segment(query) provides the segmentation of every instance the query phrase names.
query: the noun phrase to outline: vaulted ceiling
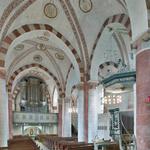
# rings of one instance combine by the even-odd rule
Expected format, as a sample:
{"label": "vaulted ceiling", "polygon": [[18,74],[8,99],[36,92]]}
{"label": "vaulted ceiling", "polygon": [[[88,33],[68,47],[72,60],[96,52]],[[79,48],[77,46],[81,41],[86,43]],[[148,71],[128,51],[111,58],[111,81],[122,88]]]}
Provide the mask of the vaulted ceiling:
{"label": "vaulted ceiling", "polygon": [[[1,0],[0,11],[0,46],[1,44],[0,53],[0,67],[5,66],[7,73],[7,79],[18,69],[21,67],[32,64],[39,64],[43,66],[53,73],[63,87],[65,87],[67,77],[70,70],[74,68],[78,80],[84,80],[83,74],[88,74],[91,63],[92,57],[96,48],[100,49],[101,46],[97,47],[99,39],[105,27],[108,23],[122,23],[123,25],[118,27],[121,29],[126,30],[128,36],[126,39],[126,33],[121,33],[114,38],[117,44],[117,36],[123,36],[124,44],[131,35],[131,27],[130,22],[128,15],[127,4],[125,0],[10,0]],[[129,46],[127,46],[127,50],[129,50]],[[111,43],[107,42],[108,46]],[[105,35],[109,35],[109,32]]]}

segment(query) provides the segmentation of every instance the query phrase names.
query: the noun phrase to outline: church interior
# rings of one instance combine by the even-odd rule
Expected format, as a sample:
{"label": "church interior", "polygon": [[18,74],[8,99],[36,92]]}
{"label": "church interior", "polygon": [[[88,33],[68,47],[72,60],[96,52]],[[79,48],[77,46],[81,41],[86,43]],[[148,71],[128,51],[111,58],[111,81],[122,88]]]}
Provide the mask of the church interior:
{"label": "church interior", "polygon": [[150,150],[150,44],[150,0],[0,0],[0,150],[104,150]]}

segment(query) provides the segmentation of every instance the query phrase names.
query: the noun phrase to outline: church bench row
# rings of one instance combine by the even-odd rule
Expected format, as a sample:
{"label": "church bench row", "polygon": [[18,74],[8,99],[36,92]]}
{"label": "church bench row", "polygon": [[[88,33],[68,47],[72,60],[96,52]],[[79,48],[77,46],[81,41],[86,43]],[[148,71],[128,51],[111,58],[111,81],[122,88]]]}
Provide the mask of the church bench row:
{"label": "church bench row", "polygon": [[28,137],[18,136],[19,137],[14,137],[14,138],[8,141],[8,149],[11,150],[40,150],[33,140]]}
{"label": "church bench row", "polygon": [[68,137],[59,137],[55,135],[40,135],[36,138],[41,142],[47,147],[51,150],[94,150],[94,148],[93,144],[90,144],[82,142],[78,142],[77,139],[78,138]]}

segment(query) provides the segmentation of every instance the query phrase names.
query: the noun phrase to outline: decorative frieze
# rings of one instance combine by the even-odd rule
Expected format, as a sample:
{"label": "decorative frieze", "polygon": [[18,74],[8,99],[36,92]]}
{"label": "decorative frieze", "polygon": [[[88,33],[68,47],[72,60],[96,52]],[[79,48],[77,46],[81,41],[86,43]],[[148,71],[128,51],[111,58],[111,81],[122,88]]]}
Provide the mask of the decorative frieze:
{"label": "decorative frieze", "polygon": [[[95,89],[98,85],[99,87],[99,82],[97,81],[90,81],[90,80],[85,84],[88,84],[88,89]],[[86,83],[82,82],[84,83],[80,83],[78,84],[73,86],[71,92],[71,94],[74,90],[78,89],[76,90],[83,90],[84,88],[84,84]]]}

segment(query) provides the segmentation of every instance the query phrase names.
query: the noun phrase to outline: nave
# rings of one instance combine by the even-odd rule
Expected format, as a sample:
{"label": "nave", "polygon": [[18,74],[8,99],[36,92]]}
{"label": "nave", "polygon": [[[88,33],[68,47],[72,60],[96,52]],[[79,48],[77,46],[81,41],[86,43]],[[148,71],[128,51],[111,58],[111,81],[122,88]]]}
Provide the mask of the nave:
{"label": "nave", "polygon": [[[56,135],[39,135],[34,140],[27,136],[14,136],[13,139],[8,141],[8,149],[4,148],[1,150],[21,150],[19,149],[26,150],[94,150],[94,146],[93,143],[78,142],[77,139],[78,138],[68,137],[59,137]],[[115,144],[105,146],[104,150],[119,150],[119,145]],[[100,146],[99,149],[101,149]]]}
{"label": "nave", "polygon": [[44,147],[57,150],[62,149],[81,149],[107,150],[111,149],[120,150],[150,150],[150,77],[150,9],[150,0],[0,0],[0,149],[38,149]]}

